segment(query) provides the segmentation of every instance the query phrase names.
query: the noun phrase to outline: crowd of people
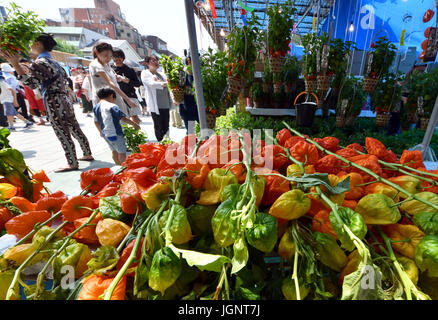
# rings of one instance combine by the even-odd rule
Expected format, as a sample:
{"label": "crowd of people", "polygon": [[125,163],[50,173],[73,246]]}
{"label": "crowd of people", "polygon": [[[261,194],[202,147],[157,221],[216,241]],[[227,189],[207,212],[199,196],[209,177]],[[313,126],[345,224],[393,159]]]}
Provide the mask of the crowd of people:
{"label": "crowd of people", "polygon": [[[77,121],[73,105],[79,103],[86,117],[93,117],[97,129],[112,151],[115,164],[120,165],[125,161],[127,151],[122,124],[128,124],[140,131],[141,116],[152,116],[157,142],[169,137],[170,121],[174,127],[183,128],[183,122],[188,134],[190,121],[199,121],[195,99],[193,93],[193,77],[190,71],[191,57],[186,58],[185,94],[183,103],[179,104],[174,102],[168,88],[167,77],[161,72],[158,56],[149,56],[142,62],[146,69],[142,71],[136,70],[125,63],[126,58],[124,52],[104,42],[95,45],[93,49],[94,59],[87,68],[79,67],[66,70],[52,57],[51,52],[56,45],[56,41],[51,34],[42,33],[30,47],[31,60],[23,59],[20,55],[5,51],[0,51],[0,58],[8,62],[1,63],[0,80],[0,126],[7,127],[11,132],[16,130],[15,123],[19,120],[23,121],[25,130],[34,125],[51,125],[64,150],[68,166],[59,169],[55,172],[63,172],[79,170],[79,161],[94,161],[88,140]],[[77,140],[83,152],[83,157],[78,159],[72,137]]]}

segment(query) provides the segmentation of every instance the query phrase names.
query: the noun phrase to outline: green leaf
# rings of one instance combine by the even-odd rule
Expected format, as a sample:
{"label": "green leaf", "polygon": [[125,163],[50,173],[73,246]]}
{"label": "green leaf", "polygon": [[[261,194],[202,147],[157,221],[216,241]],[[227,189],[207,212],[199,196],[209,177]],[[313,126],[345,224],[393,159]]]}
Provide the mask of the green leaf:
{"label": "green leaf", "polygon": [[361,263],[356,271],[346,276],[344,279],[342,290],[342,296],[341,300],[384,300],[385,294],[382,288],[382,274],[379,268],[373,264],[368,252],[366,259],[362,259]]}
{"label": "green leaf", "polygon": [[245,237],[244,236],[240,236],[235,242],[233,248],[234,256],[233,254],[232,263],[232,267],[231,274],[233,274],[237,273],[245,267],[248,261],[249,255],[247,246],[245,241]]}
{"label": "green leaf", "polygon": [[296,177],[292,176],[287,178],[287,180],[297,182],[299,185],[300,189],[307,190],[315,186],[324,186],[328,191],[332,195],[338,195],[346,192],[350,190],[350,177],[344,180],[334,187],[331,186],[330,181],[327,174],[305,174],[301,177]]}
{"label": "green leaf", "polygon": [[228,257],[220,255],[207,254],[194,251],[179,249],[170,244],[170,248],[177,254],[181,254],[182,258],[186,260],[188,265],[192,267],[195,266],[202,271],[209,271],[221,273],[223,265],[227,263],[231,263],[231,261]]}
{"label": "green leaf", "polygon": [[104,219],[111,219],[121,221],[127,221],[130,217],[124,213],[121,207],[120,197],[118,195],[114,195],[116,196],[108,197],[100,199],[99,206],[99,210],[101,214]]}

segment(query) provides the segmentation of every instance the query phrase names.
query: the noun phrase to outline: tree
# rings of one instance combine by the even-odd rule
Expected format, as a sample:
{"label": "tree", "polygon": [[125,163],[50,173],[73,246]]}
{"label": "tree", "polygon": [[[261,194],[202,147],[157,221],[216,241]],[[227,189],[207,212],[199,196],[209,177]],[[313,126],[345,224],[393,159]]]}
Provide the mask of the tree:
{"label": "tree", "polygon": [[62,39],[56,38],[58,39],[55,39],[57,43],[57,46],[53,49],[55,50],[72,54],[75,54],[79,56],[83,57],[83,52],[81,52],[78,48],[73,45],[70,44],[66,41]]}

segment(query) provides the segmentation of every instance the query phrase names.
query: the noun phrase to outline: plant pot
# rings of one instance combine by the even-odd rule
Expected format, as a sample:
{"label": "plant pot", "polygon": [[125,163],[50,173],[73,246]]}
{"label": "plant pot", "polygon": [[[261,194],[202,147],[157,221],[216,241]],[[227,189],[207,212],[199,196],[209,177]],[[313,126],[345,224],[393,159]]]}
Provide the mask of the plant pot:
{"label": "plant pot", "polygon": [[388,125],[391,115],[389,114],[377,114],[376,119],[376,126],[381,127],[386,127]]}
{"label": "plant pot", "polygon": [[420,130],[425,131],[426,131],[429,123],[429,118],[425,118],[424,117],[420,118]]}
{"label": "plant pot", "polygon": [[315,79],[305,79],[305,88],[306,92],[316,92],[317,88],[317,80]]}
{"label": "plant pot", "polygon": [[238,76],[229,76],[228,79],[228,92],[233,95],[240,95],[240,94],[242,87],[242,79]]}
{"label": "plant pot", "polygon": [[281,73],[283,65],[283,57],[279,56],[269,56],[270,69],[272,73]]}
{"label": "plant pot", "polygon": [[376,78],[366,77],[364,78],[363,87],[363,91],[366,92],[371,92],[375,90],[377,86],[379,79],[380,78]]}
{"label": "plant pot", "polygon": [[336,119],[336,127],[339,128],[343,128],[345,126],[346,118],[341,116],[337,116]]}
{"label": "plant pot", "polygon": [[172,89],[173,100],[177,103],[180,104],[184,102],[184,90],[179,88],[175,88],[177,89]]}
{"label": "plant pot", "polygon": [[318,75],[317,78],[317,90],[322,91],[328,91],[330,88],[333,77],[333,75]]}
{"label": "plant pot", "polygon": [[355,116],[348,116],[350,117],[346,117],[345,122],[345,126],[346,126],[350,127],[354,125],[355,122],[357,117]]}
{"label": "plant pot", "polygon": [[216,121],[217,117],[211,113],[207,112],[206,114],[207,122],[207,127],[212,130],[214,129],[216,125]]}

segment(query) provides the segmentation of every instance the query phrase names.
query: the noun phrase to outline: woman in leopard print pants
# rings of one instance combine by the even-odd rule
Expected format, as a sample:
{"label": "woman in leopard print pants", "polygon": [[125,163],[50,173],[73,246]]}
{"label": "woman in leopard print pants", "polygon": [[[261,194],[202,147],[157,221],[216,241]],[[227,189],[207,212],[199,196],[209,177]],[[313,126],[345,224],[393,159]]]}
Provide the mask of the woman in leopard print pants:
{"label": "woman in leopard print pants", "polygon": [[82,131],[74,113],[72,103],[68,95],[68,91],[67,73],[52,57],[49,52],[56,46],[56,42],[51,35],[45,34],[41,34],[36,40],[31,47],[31,53],[38,57],[30,67],[30,71],[27,75],[19,63],[19,56],[4,52],[0,52],[0,56],[4,57],[15,69],[19,76],[18,79],[32,89],[41,89],[49,121],[62,145],[68,162],[68,167],[57,170],[55,172],[63,172],[76,170],[80,169],[72,136],[78,141],[85,156],[78,160],[87,161],[93,161],[93,159],[88,140]]}

